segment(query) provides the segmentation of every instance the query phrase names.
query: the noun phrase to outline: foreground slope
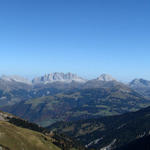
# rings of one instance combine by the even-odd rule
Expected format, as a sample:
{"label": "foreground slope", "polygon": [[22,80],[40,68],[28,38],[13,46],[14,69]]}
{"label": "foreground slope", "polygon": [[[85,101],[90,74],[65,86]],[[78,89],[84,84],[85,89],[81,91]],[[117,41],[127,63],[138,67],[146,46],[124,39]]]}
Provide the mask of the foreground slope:
{"label": "foreground slope", "polygon": [[22,150],[20,149],[29,150],[62,150],[83,150],[85,149],[82,145],[77,142],[73,141],[70,137],[65,136],[61,134],[57,134],[52,132],[47,131],[46,129],[39,126],[33,123],[31,123],[27,121],[14,116],[10,114],[6,113],[0,111],[0,148],[4,148],[1,150]]}
{"label": "foreground slope", "polygon": [[53,144],[52,143],[52,139],[40,133],[26,129],[18,127],[14,125],[4,121],[0,121],[0,145],[4,147],[7,147],[8,150],[22,150],[20,149],[29,150],[60,150],[60,148],[59,148]]}
{"label": "foreground slope", "polygon": [[57,146],[52,143],[52,138],[49,137],[39,132],[38,132],[17,126],[9,122],[14,118],[16,118],[15,117],[9,114],[2,112],[0,112],[0,147],[4,149],[11,150],[22,150],[20,149],[29,150],[34,150],[32,149],[41,150],[61,150]]}

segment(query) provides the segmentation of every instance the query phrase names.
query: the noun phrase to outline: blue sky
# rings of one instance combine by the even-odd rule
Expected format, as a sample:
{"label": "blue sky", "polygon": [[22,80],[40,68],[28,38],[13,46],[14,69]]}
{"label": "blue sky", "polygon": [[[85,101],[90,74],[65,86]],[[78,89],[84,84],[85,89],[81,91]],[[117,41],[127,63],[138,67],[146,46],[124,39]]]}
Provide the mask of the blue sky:
{"label": "blue sky", "polygon": [[12,0],[1,0],[0,3],[0,74],[15,74],[27,76],[29,77],[41,75],[52,72],[71,72],[79,74],[81,76],[88,78],[93,78],[98,76],[102,73],[107,73],[121,80],[129,80],[133,78],[138,78],[142,77],[150,80],[150,5],[150,1],[146,0]]}

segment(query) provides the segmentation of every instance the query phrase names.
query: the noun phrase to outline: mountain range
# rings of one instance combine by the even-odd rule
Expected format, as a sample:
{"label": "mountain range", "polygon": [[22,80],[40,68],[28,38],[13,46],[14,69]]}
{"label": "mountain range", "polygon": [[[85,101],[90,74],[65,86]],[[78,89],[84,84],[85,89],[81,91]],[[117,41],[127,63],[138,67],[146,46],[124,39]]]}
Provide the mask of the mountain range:
{"label": "mountain range", "polygon": [[[48,145],[54,149],[63,149],[67,150],[80,149],[109,150],[113,149],[120,150],[124,150],[137,148],[137,144],[140,143],[143,145],[148,143],[150,128],[149,113],[150,115],[150,96],[150,81],[142,79],[135,79],[127,84],[118,81],[109,75],[103,74],[96,78],[97,79],[88,80],[71,73],[63,74],[65,73],[53,73],[35,78],[30,81],[21,77],[15,76],[4,76],[0,77],[0,109],[13,114],[13,115],[6,113],[0,112],[0,130],[5,131],[11,131],[4,133],[8,136],[4,138],[4,141],[0,140],[0,148],[9,150],[13,143],[8,146],[7,141],[11,141],[15,134],[16,142],[21,138],[22,138],[21,133],[25,135],[23,142],[28,143],[29,147],[26,149],[37,149],[36,144],[34,148],[31,141],[31,144],[26,137],[30,134],[38,143],[41,142],[41,149],[46,150],[46,146]],[[48,126],[47,129],[42,128]],[[52,132],[52,136],[48,135]],[[75,146],[79,144],[79,148]],[[12,132],[11,128],[15,129]],[[18,116],[18,117],[12,116],[14,115]],[[19,117],[23,118],[23,119],[17,118]],[[29,121],[22,120],[24,119],[28,120]],[[18,145],[19,149],[20,145]]]}
{"label": "mountain range", "polygon": [[[9,76],[3,75],[0,77],[0,81],[6,82],[5,85],[12,83],[19,83],[31,85],[44,84],[51,84],[56,82],[69,83],[73,82],[82,83],[86,83],[92,81],[101,81],[105,82],[112,81],[118,81],[110,75],[106,74],[103,74],[96,78],[97,79],[88,80],[78,76],[78,75],[71,73],[70,72],[65,74],[66,73],[62,73],[56,72],[55,73],[45,74],[44,76],[36,77],[31,80],[29,80],[23,77],[14,75],[13,76]],[[141,78],[139,79],[134,79],[130,82],[127,85],[132,88],[135,89],[145,88],[149,88],[150,86],[150,81]]]}
{"label": "mountain range", "polygon": [[[74,74],[68,73],[67,74],[61,73],[52,73],[47,75],[32,79],[32,81],[30,81],[22,77],[16,76],[6,76],[4,75],[0,77],[0,106],[8,105],[12,105],[18,102],[34,98],[42,97],[43,96],[52,95],[62,91],[65,91],[69,89],[73,89],[80,88],[88,81]],[[100,76],[100,80],[107,78],[107,75],[103,75],[102,78]]]}
{"label": "mountain range", "polygon": [[45,75],[40,77],[36,77],[31,80],[31,81],[23,77],[18,76],[14,75],[15,76],[10,76],[2,75],[0,78],[1,80],[11,82],[18,82],[26,84],[46,84],[56,82],[62,82],[69,83],[74,81],[75,82],[82,82],[80,83],[84,82],[82,83],[86,82],[86,79],[83,79],[83,78],[76,75],[77,74],[69,73],[60,73],[57,72],[48,74]]}
{"label": "mountain range", "polygon": [[[78,75],[71,73],[70,72],[65,74],[66,73],[58,72],[54,72],[56,73],[45,74],[44,76],[36,77],[31,80],[29,80],[26,78],[19,76],[15,75],[11,76],[2,75],[0,78],[1,81],[11,83],[9,82],[14,82],[27,84],[31,85],[40,84],[47,84],[57,82],[70,83],[72,82],[85,83],[92,80],[90,80],[88,80],[78,76]],[[150,87],[150,81],[141,78],[139,79],[134,79],[130,82],[128,84],[130,87],[135,88],[145,88]],[[95,79],[93,79],[93,80],[102,81],[118,81],[110,75],[106,74],[103,74],[101,75]]]}
{"label": "mountain range", "polygon": [[[36,84],[47,84],[57,82],[69,83],[74,82],[84,83],[88,81],[90,80],[88,80],[83,78],[76,75],[77,74],[69,73],[71,72],[64,74],[66,73],[62,73],[56,72],[55,73],[45,74],[44,76],[36,77],[31,80],[29,80],[23,77],[15,75],[11,76],[2,75],[0,78],[0,80],[2,80],[8,82],[17,82],[31,85],[31,84],[35,85]],[[115,81],[115,79],[109,75],[105,74],[103,74],[99,76],[96,80],[103,81]]]}
{"label": "mountain range", "polygon": [[82,83],[86,82],[86,80],[82,78],[77,76],[76,74],[68,73],[67,74],[61,73],[56,73],[58,72],[49,74],[46,75],[41,77],[35,78],[32,80],[32,83],[35,84],[46,84],[56,82],[64,82],[69,83],[74,81],[77,82]]}
{"label": "mountain range", "polygon": [[70,73],[66,74],[62,73],[54,73],[47,75],[32,80],[32,84],[27,83],[23,82],[27,80],[23,80],[21,81],[15,77],[14,79],[6,77],[1,79],[0,80],[4,84],[0,84],[0,109],[16,115],[28,120],[32,121],[44,126],[49,125],[57,121],[68,121],[84,119],[94,118],[102,116],[113,115],[118,115],[130,111],[135,111],[150,105],[150,101],[148,97],[133,88],[132,83],[127,85],[119,82],[115,79],[109,75],[103,74],[97,78],[90,80],[86,80],[76,75]]}

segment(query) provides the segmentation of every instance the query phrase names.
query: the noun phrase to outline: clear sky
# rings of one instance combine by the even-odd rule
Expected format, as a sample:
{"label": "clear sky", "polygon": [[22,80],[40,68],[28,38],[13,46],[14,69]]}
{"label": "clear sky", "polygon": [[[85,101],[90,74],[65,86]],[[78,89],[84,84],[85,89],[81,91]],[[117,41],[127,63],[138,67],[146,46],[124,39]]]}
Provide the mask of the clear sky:
{"label": "clear sky", "polygon": [[0,3],[0,74],[15,74],[27,76],[37,76],[52,72],[72,72],[84,77],[91,78],[97,77],[102,73],[107,73],[121,80],[128,80],[141,77],[150,79],[150,0],[1,0]]}

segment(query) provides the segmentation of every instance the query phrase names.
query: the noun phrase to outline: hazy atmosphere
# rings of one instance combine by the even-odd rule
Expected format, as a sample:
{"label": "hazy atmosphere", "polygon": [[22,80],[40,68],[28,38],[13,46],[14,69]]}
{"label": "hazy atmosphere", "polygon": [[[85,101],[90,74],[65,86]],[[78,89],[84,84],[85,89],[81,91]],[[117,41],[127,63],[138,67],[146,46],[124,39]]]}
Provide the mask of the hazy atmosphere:
{"label": "hazy atmosphere", "polygon": [[1,56],[0,63],[0,75],[4,74],[9,75],[16,74],[31,78],[31,77],[53,72],[72,72],[89,79],[99,76],[102,73],[107,73],[123,81],[127,81],[136,78],[143,78],[150,79],[150,70],[148,69],[150,65],[150,43],[149,45],[150,37],[150,2],[147,0],[127,0],[123,1],[119,0],[93,0],[43,0],[41,3],[41,0],[2,0],[0,3],[0,47]]}

